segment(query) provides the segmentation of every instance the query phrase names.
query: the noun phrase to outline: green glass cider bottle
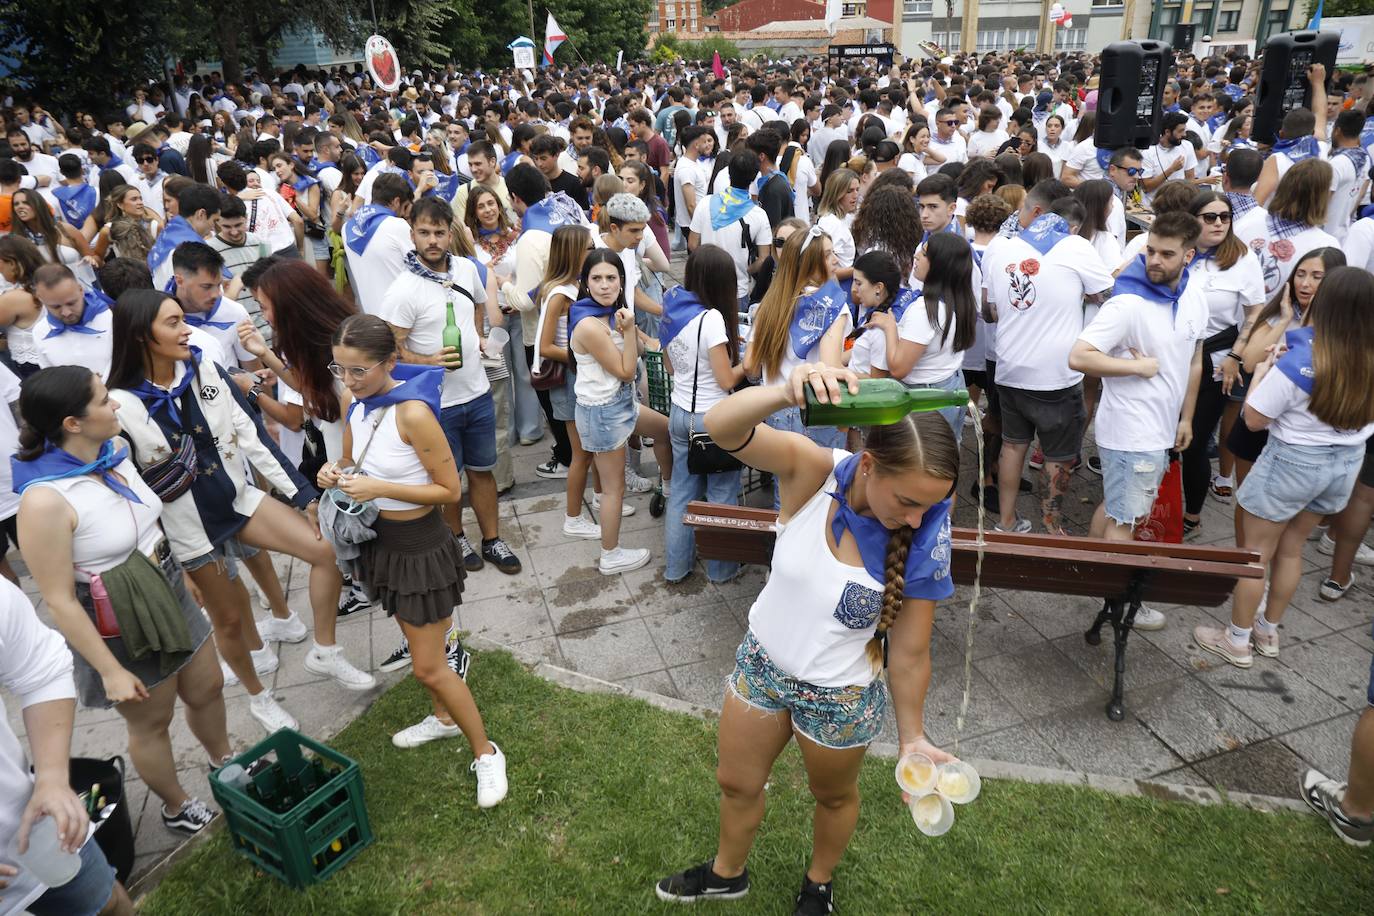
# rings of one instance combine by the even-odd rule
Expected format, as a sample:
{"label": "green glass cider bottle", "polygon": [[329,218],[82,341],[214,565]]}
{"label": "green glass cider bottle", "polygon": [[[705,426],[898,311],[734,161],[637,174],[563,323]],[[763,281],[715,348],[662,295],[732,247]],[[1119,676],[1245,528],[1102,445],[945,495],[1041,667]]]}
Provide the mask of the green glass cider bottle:
{"label": "green glass cider bottle", "polygon": [[442,333],[442,348],[454,347],[459,359],[457,365],[448,364],[444,366],[449,372],[462,367],[462,342],[461,331],[456,322],[455,309],[455,303],[450,299],[446,304],[446,323]]}
{"label": "green glass cider bottle", "polygon": [[801,413],[803,423],[808,426],[858,427],[887,425],[898,422],[909,413],[964,406],[970,401],[966,389],[908,388],[900,380],[888,379],[860,379],[858,393],[852,395],[842,385],[839,403],[819,403],[809,384],[806,389],[807,402]]}

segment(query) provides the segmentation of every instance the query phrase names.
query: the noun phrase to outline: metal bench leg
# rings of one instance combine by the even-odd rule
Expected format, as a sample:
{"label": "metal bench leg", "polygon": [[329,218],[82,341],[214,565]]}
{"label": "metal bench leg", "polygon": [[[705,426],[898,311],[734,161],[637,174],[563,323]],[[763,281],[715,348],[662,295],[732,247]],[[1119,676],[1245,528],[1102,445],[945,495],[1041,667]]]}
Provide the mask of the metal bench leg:
{"label": "metal bench leg", "polygon": [[1120,721],[1124,718],[1123,699],[1124,679],[1127,639],[1131,630],[1135,616],[1140,604],[1134,601],[1126,612],[1124,621],[1120,615],[1120,608],[1126,606],[1124,601],[1112,602],[1117,605],[1118,613],[1113,615],[1112,622],[1114,630],[1114,678],[1111,696],[1106,708],[1107,717],[1113,721]]}
{"label": "metal bench leg", "polygon": [[1106,599],[1103,605],[1090,629],[1084,635],[1085,641],[1090,645],[1095,646],[1101,644],[1101,630],[1104,624],[1113,617],[1112,599]]}

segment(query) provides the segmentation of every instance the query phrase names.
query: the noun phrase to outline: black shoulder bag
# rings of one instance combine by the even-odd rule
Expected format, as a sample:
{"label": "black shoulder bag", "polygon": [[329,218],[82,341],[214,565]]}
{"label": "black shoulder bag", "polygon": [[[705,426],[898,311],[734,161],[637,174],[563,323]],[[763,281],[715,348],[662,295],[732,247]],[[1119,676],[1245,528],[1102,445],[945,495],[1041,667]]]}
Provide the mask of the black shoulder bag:
{"label": "black shoulder bag", "polygon": [[697,393],[697,384],[699,377],[701,335],[705,317],[704,312],[698,323],[697,342],[693,378],[693,386],[689,424],[689,447],[687,461],[689,474],[706,475],[736,470],[742,468],[742,462],[732,454],[724,450],[705,432],[696,432],[694,428]]}

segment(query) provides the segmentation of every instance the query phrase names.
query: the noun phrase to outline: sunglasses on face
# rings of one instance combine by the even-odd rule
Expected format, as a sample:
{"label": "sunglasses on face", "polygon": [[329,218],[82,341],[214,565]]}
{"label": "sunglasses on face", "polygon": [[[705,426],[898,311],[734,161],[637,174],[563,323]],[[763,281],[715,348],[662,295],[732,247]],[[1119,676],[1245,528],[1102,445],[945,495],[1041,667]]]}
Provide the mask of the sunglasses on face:
{"label": "sunglasses on face", "polygon": [[954,126],[958,124],[958,120],[943,120],[941,123],[947,126]]}
{"label": "sunglasses on face", "polygon": [[1232,217],[1231,212],[1213,212],[1211,213],[1204,213],[1198,214],[1202,221],[1208,224],[1225,223],[1231,223]]}
{"label": "sunglasses on face", "polygon": [[136,161],[141,164],[151,163],[157,161],[157,156],[141,156],[136,158]]}
{"label": "sunglasses on face", "polygon": [[1130,177],[1136,178],[1141,176],[1145,170],[1141,167],[1118,167]]}

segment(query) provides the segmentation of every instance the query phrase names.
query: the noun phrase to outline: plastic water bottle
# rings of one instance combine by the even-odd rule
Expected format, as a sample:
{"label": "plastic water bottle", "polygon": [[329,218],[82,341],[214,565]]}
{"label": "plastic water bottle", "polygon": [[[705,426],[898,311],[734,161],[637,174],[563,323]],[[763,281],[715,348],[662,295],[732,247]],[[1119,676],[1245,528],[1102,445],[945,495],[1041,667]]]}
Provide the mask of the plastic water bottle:
{"label": "plastic water bottle", "polygon": [[50,816],[45,816],[31,826],[27,852],[21,855],[17,851],[17,835],[14,841],[14,858],[22,868],[28,870],[39,882],[50,887],[59,887],[71,881],[81,870],[80,854],[66,852],[61,847],[55,819]]}

